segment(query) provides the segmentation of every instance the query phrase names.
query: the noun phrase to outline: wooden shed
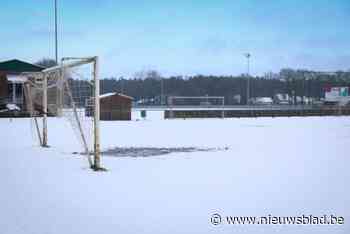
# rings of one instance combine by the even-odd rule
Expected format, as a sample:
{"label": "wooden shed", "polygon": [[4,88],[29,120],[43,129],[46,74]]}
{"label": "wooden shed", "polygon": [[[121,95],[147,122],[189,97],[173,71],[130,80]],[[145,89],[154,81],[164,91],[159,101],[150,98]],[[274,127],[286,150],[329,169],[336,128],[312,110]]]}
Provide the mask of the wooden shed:
{"label": "wooden shed", "polygon": [[[132,102],[133,98],[129,96],[119,93],[105,93],[107,94],[100,95],[100,120],[131,120],[131,112]],[[89,112],[88,110],[87,115],[91,116],[90,110]]]}

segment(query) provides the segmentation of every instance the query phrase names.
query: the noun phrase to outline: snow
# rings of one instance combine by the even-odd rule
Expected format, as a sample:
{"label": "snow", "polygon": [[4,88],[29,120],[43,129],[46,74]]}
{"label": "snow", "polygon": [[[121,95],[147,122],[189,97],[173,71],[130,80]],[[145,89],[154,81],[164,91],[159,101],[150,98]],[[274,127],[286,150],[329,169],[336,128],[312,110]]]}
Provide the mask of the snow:
{"label": "snow", "polygon": [[271,97],[257,97],[255,101],[257,104],[273,104],[273,101]]}
{"label": "snow", "polygon": [[6,104],[6,108],[9,110],[13,111],[16,110],[20,111],[21,109],[15,104]]}
{"label": "snow", "polygon": [[103,98],[115,95],[117,93],[114,92],[112,93],[106,93],[99,96],[101,98]]}
{"label": "snow", "polygon": [[99,96],[100,98],[104,98],[115,95],[117,94],[117,95],[130,99],[134,99],[132,97],[119,93],[113,92],[111,93],[106,93]]}
{"label": "snow", "polygon": [[22,84],[24,83],[29,79],[25,76],[21,75],[7,74],[7,80],[11,82],[12,83],[17,83]]}
{"label": "snow", "polygon": [[[234,233],[315,233],[349,233],[350,205],[348,184],[349,171],[350,118],[342,117],[213,119],[163,120],[160,112],[148,112],[146,120],[141,120],[138,113],[133,113],[133,121],[121,121],[101,122],[102,148],[123,147],[229,147],[226,151],[174,153],[155,157],[140,158],[124,157],[120,158],[104,157],[102,161],[108,172],[95,173],[88,169],[86,159],[70,153],[79,150],[79,144],[69,130],[69,124],[62,119],[48,118],[50,148],[41,148],[37,146],[31,130],[29,119],[0,119],[0,150],[1,154],[0,175],[1,190],[0,229],[2,234],[67,233]],[[334,214],[345,218],[345,225],[325,226],[305,225],[301,226],[241,225],[231,225],[225,224],[217,226],[210,224],[210,215],[217,212],[224,215],[241,216],[279,215],[285,216]]]}

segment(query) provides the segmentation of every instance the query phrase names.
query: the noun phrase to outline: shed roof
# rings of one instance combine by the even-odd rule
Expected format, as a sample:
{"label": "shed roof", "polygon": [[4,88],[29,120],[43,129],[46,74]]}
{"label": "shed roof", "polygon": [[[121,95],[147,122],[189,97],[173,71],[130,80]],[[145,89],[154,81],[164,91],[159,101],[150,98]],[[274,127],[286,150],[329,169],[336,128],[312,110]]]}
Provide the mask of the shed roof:
{"label": "shed roof", "polygon": [[126,98],[132,100],[134,99],[130,96],[125,95],[120,93],[114,92],[110,93],[107,93],[100,95],[100,98],[104,98],[112,96],[117,95],[121,97]]}
{"label": "shed roof", "polygon": [[37,65],[26,62],[16,59],[11,59],[13,60],[9,60],[1,62],[0,63],[0,71],[2,72],[13,73],[32,72],[37,72],[41,71],[46,68]]}
{"label": "shed roof", "polygon": [[112,93],[106,93],[99,96],[101,98],[103,98],[111,96],[118,94],[114,92]]}

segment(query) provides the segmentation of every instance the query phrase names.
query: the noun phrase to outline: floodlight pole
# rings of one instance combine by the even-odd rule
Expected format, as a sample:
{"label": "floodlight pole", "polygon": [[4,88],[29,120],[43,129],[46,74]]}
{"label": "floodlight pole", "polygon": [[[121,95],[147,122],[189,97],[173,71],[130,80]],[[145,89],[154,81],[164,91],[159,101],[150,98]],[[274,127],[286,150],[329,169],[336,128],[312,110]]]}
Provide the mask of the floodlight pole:
{"label": "floodlight pole", "polygon": [[249,105],[250,95],[250,59],[251,55],[250,53],[246,53],[245,56],[247,59],[247,102],[246,100],[247,104],[248,105]]}
{"label": "floodlight pole", "polygon": [[58,32],[57,16],[57,0],[55,0],[55,59],[57,66],[58,64],[58,34],[57,30]]}

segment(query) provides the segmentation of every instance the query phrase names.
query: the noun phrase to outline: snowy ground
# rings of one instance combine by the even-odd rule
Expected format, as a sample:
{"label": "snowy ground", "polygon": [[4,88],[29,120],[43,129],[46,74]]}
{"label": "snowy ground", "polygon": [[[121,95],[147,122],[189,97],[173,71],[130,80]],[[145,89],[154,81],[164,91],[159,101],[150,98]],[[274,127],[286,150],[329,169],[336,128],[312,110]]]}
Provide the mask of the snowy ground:
{"label": "snowy ground", "polygon": [[[247,119],[224,119],[162,120],[160,113],[148,113],[148,120],[134,121],[140,117],[133,115],[134,122],[102,122],[102,148],[107,149],[115,147],[206,147],[230,148],[223,151],[173,153],[162,156],[142,158],[125,157],[119,158],[103,157],[103,164],[109,171],[105,173],[95,173],[88,169],[86,159],[70,153],[79,150],[79,146],[73,134],[67,133],[68,123],[54,118],[49,119],[49,142],[51,148],[43,149],[37,146],[30,130],[30,121],[26,119],[0,119],[0,150],[1,154],[0,175],[1,190],[0,195],[0,234],[81,233],[223,233],[304,233],[350,233],[350,208],[349,171],[350,117],[269,118]],[[333,226],[291,225],[280,226],[264,225],[224,225],[212,226],[209,216],[214,213],[236,216],[287,216],[332,214],[345,217],[345,224]]]}

